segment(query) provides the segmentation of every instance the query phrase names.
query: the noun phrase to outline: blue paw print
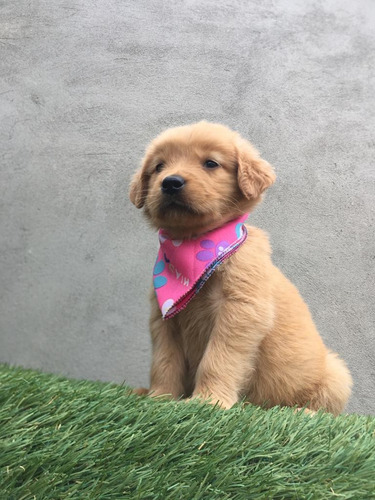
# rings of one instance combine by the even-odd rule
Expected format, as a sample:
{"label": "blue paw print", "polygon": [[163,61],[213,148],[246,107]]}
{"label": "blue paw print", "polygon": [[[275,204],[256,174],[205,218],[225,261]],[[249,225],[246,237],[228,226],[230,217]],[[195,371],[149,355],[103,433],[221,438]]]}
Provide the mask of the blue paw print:
{"label": "blue paw print", "polygon": [[163,287],[167,282],[167,278],[163,276],[158,276],[159,275],[163,272],[165,268],[165,264],[163,260],[160,260],[155,264],[153,274],[157,276],[154,277],[153,284],[154,282],[154,288],[157,289]]}

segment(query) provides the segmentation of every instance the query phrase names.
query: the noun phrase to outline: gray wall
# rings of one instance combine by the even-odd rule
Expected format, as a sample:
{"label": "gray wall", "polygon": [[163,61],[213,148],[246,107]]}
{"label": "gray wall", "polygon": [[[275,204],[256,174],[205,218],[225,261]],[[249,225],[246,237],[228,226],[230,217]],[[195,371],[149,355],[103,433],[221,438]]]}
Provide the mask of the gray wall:
{"label": "gray wall", "polygon": [[148,307],[147,292],[156,249],[156,237],[127,198],[128,183],[148,141],[164,128],[203,119],[222,122],[236,129],[252,141],[275,168],[279,179],[250,220],[270,233],[276,264],[295,282],[308,303],[325,342],[345,358],[355,378],[355,388],[348,411],[375,413],[374,381],[374,177],[374,92],[375,16],[373,0],[284,0],[280,1],[230,0],[133,0],[34,0],[7,0],[0,3],[0,47],[1,277],[0,295],[1,361],[82,378],[123,381],[136,385],[147,384],[150,352],[147,324]]}

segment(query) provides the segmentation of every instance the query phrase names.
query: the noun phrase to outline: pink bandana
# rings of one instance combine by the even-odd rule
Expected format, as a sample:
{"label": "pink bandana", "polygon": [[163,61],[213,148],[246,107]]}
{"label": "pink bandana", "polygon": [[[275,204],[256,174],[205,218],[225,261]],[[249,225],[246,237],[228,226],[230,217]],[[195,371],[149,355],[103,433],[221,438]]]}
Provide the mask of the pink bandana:
{"label": "pink bandana", "polygon": [[194,239],[186,240],[172,240],[163,229],[159,230],[160,247],[153,272],[155,293],[164,319],[169,319],[186,307],[188,303],[199,291],[219,265],[226,259],[232,255],[247,238],[247,232],[244,222],[250,214],[245,214],[240,217],[227,223],[223,226]]}

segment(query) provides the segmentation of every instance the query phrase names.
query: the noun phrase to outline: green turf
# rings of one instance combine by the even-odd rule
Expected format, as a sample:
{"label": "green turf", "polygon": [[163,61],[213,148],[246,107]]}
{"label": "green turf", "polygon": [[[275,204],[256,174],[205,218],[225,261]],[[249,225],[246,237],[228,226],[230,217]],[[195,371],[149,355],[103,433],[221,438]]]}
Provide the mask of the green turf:
{"label": "green turf", "polygon": [[375,499],[375,418],[355,415],[334,417],[321,413],[313,417],[287,409],[274,409],[266,411],[256,407],[239,405],[228,412],[200,403],[156,401],[127,394],[126,388],[116,385],[73,380],[0,365],[1,396],[0,405],[1,473],[0,498],[17,500],[48,499],[197,499],[325,499],[330,498]]}

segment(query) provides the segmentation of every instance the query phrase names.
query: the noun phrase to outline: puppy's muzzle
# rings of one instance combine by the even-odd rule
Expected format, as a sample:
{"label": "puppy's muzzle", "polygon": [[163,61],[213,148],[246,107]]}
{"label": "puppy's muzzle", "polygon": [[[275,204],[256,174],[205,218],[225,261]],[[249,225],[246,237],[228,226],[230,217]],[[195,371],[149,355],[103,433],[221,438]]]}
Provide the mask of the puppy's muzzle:
{"label": "puppy's muzzle", "polygon": [[165,178],[162,182],[161,191],[162,189],[163,194],[170,195],[175,195],[180,193],[183,188],[185,184],[185,180],[180,176],[177,175],[173,176],[169,176]]}

